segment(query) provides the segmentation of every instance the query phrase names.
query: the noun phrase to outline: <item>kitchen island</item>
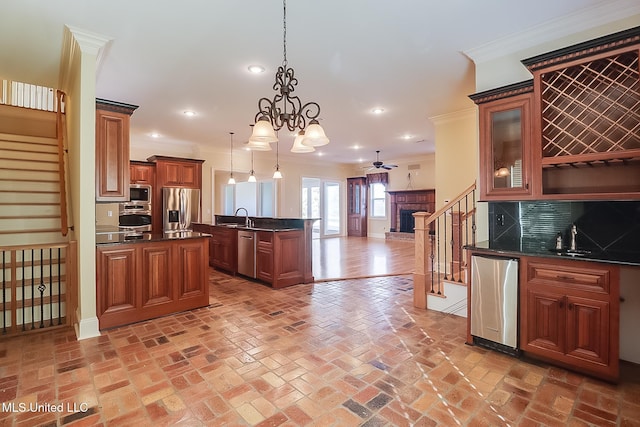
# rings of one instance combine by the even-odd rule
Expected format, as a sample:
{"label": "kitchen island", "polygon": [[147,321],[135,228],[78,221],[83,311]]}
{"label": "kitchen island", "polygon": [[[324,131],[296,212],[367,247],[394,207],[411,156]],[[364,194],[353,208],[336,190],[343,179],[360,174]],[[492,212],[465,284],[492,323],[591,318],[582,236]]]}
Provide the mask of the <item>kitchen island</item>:
{"label": "kitchen island", "polygon": [[132,234],[101,232],[96,235],[96,258],[97,314],[99,321],[99,329],[106,329],[205,306],[209,304],[207,264],[209,247],[208,242],[209,235],[198,232],[185,231],[181,232],[158,234],[152,233]]}
{"label": "kitchen island", "polygon": [[313,282],[311,242],[313,223],[318,219],[276,218],[216,215],[214,224],[194,224],[194,230],[212,235],[209,245],[209,265],[232,274],[241,274],[268,284],[274,288],[280,288],[297,284]]}

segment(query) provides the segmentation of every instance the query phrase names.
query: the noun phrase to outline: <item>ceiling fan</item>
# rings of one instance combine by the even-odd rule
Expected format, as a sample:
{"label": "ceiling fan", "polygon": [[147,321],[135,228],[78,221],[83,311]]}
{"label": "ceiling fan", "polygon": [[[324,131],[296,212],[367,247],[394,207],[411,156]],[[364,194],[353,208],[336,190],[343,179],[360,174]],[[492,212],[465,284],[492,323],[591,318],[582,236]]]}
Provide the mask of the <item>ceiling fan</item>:
{"label": "ceiling fan", "polygon": [[379,156],[380,150],[376,150],[376,161],[373,162],[371,167],[367,170],[382,169],[389,170],[396,167],[398,166],[394,164],[386,164],[379,160]]}

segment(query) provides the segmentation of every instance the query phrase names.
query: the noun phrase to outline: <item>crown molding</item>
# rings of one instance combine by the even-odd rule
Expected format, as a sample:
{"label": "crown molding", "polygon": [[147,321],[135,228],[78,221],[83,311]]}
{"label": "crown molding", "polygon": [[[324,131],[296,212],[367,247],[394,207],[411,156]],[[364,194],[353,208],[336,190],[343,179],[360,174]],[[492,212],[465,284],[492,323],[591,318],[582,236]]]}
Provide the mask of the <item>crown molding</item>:
{"label": "crown molding", "polygon": [[60,87],[64,89],[71,73],[71,67],[75,57],[80,53],[85,54],[96,56],[96,76],[97,76],[107,45],[108,47],[112,38],[107,36],[102,35],[67,25],[64,27],[60,69]]}
{"label": "crown molding", "polygon": [[472,118],[475,119],[477,110],[475,106],[474,107],[468,108],[461,110],[453,112],[440,115],[434,116],[428,118],[436,125],[444,124],[455,121]]}
{"label": "crown molding", "polygon": [[520,32],[503,37],[491,42],[463,51],[474,63],[479,64],[518,52],[524,49],[535,46],[615,21],[624,19],[640,13],[640,3],[636,0],[609,0],[576,13],[560,16]]}

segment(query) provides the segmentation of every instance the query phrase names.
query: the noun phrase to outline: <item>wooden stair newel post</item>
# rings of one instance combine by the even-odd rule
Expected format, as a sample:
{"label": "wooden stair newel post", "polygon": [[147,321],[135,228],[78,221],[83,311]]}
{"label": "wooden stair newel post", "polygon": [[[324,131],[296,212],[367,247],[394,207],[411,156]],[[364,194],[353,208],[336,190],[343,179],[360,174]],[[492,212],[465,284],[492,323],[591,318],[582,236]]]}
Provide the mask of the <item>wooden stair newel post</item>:
{"label": "wooden stair newel post", "polygon": [[431,216],[431,213],[423,212],[417,212],[412,214],[415,220],[415,265],[413,277],[414,286],[413,295],[413,305],[418,308],[427,309],[427,292],[431,287],[432,276],[431,275],[432,265],[431,258],[432,248],[431,237],[429,233],[429,227],[426,220]]}

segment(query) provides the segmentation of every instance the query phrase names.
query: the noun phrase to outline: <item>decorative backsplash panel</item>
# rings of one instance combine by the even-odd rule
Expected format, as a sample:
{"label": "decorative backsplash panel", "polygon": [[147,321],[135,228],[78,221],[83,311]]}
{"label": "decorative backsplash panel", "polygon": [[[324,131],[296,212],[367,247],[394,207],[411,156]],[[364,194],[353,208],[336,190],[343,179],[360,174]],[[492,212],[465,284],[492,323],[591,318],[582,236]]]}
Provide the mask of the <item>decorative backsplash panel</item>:
{"label": "decorative backsplash panel", "polygon": [[640,258],[640,201],[594,201],[574,202],[552,201],[533,201],[531,202],[489,202],[489,237],[491,244],[497,247],[519,248],[523,251],[539,252],[554,248],[557,234],[562,233],[563,247],[568,247],[570,242],[570,230],[572,223],[577,225],[577,248],[595,251],[638,253]]}

